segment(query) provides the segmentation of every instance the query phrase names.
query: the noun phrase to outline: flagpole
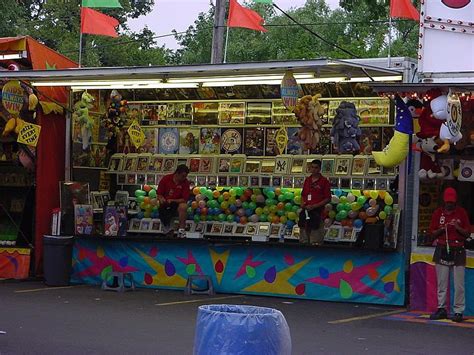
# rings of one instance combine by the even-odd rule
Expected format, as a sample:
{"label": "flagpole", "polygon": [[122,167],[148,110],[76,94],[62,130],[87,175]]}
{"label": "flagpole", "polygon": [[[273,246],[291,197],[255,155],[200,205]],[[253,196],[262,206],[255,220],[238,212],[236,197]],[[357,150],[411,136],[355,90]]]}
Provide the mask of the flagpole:
{"label": "flagpole", "polygon": [[81,68],[82,52],[82,45],[83,35],[82,31],[80,31],[80,35],[79,52],[78,67]]}
{"label": "flagpole", "polygon": [[388,42],[388,68],[392,67],[391,66],[391,51],[392,33],[392,18],[389,13],[389,25]]}
{"label": "flagpole", "polygon": [[228,42],[229,30],[229,26],[226,26],[227,29],[226,30],[225,47],[224,52],[224,56],[223,63],[226,63],[227,56]]}

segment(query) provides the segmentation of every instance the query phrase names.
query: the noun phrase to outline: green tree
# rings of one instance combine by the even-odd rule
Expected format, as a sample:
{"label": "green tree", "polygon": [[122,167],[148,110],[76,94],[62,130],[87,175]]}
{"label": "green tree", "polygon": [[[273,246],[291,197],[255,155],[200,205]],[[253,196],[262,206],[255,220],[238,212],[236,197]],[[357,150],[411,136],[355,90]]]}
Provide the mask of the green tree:
{"label": "green tree", "polygon": [[[154,0],[119,0],[124,8],[104,9],[97,10],[117,19],[120,23],[119,32],[121,37],[115,38],[91,35],[84,35],[83,44],[83,58],[82,62],[84,66],[110,66],[155,65],[164,64],[171,55],[170,51],[156,46],[153,32],[146,28],[137,33],[131,32],[126,23],[127,19],[144,15],[150,12],[154,4]],[[67,1],[59,0],[17,0],[18,8],[11,17],[11,26],[15,32],[14,35],[29,35],[52,48],[74,60],[78,60],[80,27],[80,8],[81,0],[71,0]]]}
{"label": "green tree", "polygon": [[[278,60],[305,59],[325,57],[338,58],[369,57],[387,56],[389,0],[341,1],[341,8],[332,11],[324,0],[307,0],[304,6],[286,12],[299,23],[304,24],[326,41],[319,38],[305,29],[297,25],[286,16],[271,6],[251,3],[244,5],[259,12],[265,20],[266,33],[237,28],[230,28],[227,58],[227,62]],[[176,53],[174,61],[178,63],[208,63],[211,55],[212,40],[213,8],[208,13],[200,15],[193,25],[188,28],[185,35],[175,35],[181,47]],[[391,56],[416,56],[418,24],[413,21],[396,21],[393,26]],[[335,47],[331,43],[343,48],[346,52]]]}

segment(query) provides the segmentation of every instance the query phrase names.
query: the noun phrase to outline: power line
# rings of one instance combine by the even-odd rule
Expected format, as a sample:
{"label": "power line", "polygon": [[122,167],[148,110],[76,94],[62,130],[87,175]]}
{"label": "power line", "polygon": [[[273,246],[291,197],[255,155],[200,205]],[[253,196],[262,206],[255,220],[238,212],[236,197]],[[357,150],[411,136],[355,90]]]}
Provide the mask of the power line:
{"label": "power line", "polygon": [[343,48],[338,45],[327,40],[323,37],[312,30],[305,25],[301,24],[297,21],[291,16],[282,10],[279,6],[274,3],[273,2],[273,6],[276,8],[287,17],[296,24],[297,24],[306,30],[325,43],[335,48],[336,48],[349,55],[356,58],[360,58],[358,56],[347,50]]}

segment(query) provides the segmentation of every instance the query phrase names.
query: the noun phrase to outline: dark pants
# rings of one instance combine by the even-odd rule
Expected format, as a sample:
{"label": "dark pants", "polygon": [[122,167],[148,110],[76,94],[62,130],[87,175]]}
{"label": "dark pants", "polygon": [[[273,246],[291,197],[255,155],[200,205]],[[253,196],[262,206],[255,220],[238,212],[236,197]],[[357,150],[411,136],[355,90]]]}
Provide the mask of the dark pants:
{"label": "dark pants", "polygon": [[302,209],[299,215],[299,219],[298,224],[300,228],[307,230],[315,230],[320,228],[321,224],[321,208],[318,208],[308,211],[309,220],[306,219],[306,216],[305,209]]}
{"label": "dark pants", "polygon": [[165,203],[161,205],[160,206],[158,210],[159,212],[159,217],[163,225],[167,227],[169,226],[172,219],[172,218],[177,216],[179,212],[177,212],[179,204],[175,202],[170,202],[172,203]]}

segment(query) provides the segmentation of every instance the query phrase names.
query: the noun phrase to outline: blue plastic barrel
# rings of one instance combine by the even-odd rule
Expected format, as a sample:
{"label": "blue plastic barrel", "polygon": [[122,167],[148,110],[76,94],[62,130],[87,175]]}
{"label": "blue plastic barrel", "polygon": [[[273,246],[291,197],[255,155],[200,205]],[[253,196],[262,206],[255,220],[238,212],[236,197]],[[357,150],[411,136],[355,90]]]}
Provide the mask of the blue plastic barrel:
{"label": "blue plastic barrel", "polygon": [[198,308],[193,354],[198,355],[236,354],[283,355],[290,355],[292,346],[289,328],[285,318],[281,312],[273,308],[239,305],[223,305],[203,305]]}

